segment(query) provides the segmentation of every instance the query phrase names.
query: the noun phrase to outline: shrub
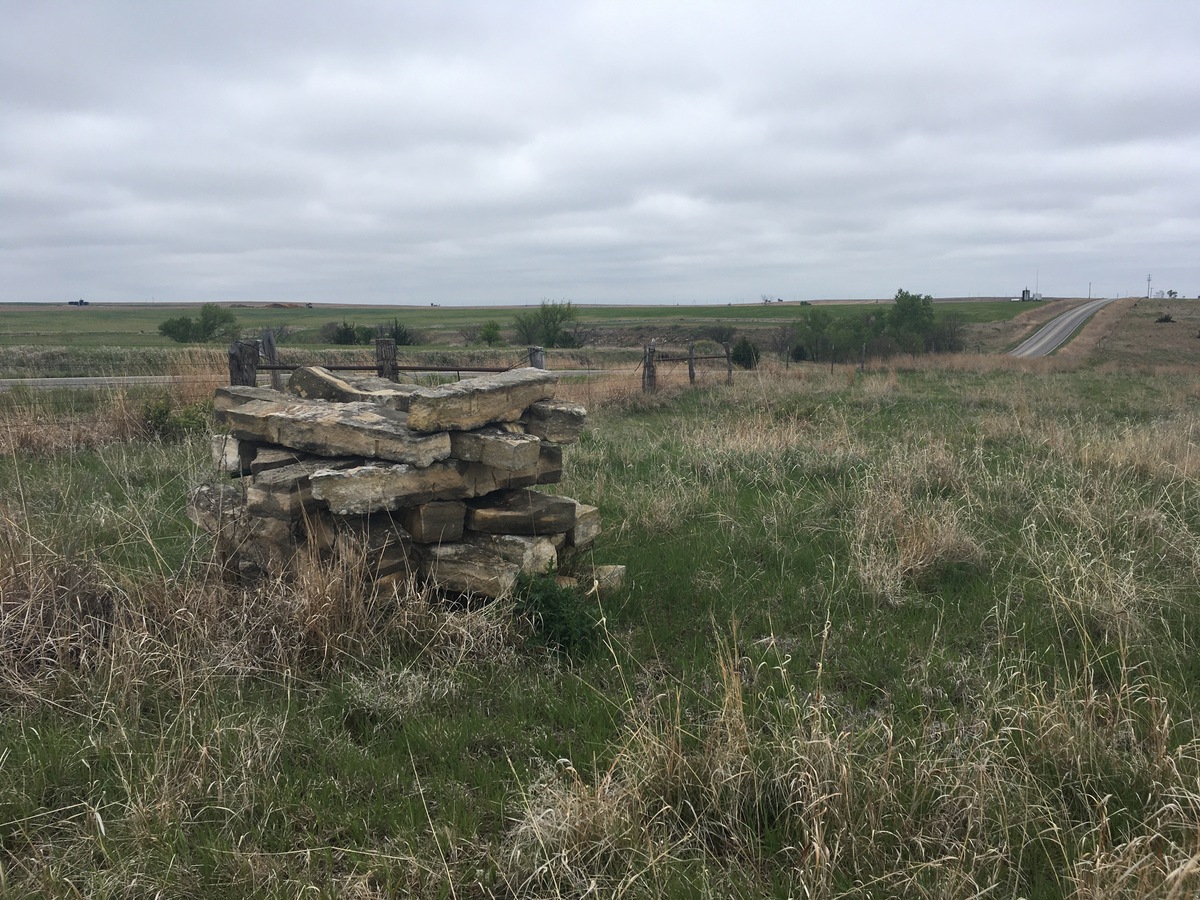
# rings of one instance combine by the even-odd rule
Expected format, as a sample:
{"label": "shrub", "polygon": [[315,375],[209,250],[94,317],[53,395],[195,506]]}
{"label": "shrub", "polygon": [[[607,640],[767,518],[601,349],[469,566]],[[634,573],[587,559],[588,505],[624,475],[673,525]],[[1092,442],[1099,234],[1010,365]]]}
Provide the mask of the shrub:
{"label": "shrub", "polygon": [[530,620],[535,636],[552,649],[571,655],[585,655],[596,647],[600,632],[596,611],[576,589],[560,585],[552,576],[523,576],[518,584],[515,609]]}
{"label": "shrub", "polygon": [[733,363],[744,369],[755,369],[761,355],[759,349],[748,337],[743,335],[733,346],[731,353]]}
{"label": "shrub", "polygon": [[214,304],[204,304],[200,310],[198,318],[194,320],[189,316],[183,316],[167,320],[159,325],[159,333],[178,343],[200,343],[211,342],[221,339],[233,340],[238,336],[239,326],[236,318],[230,310]]}
{"label": "shrub", "polygon": [[141,409],[141,426],[147,436],[165,440],[180,440],[190,435],[205,433],[210,425],[210,402],[199,402],[178,406],[169,394],[164,394],[146,402]]}
{"label": "shrub", "polygon": [[502,341],[501,330],[499,323],[494,320],[489,320],[484,323],[480,329],[478,338],[490,347],[497,343]]}

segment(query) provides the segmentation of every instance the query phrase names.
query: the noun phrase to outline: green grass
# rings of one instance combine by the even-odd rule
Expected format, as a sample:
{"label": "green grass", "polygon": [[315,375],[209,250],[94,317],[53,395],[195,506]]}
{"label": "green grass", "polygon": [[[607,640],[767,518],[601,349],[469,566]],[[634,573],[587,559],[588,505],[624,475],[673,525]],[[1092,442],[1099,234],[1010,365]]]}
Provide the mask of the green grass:
{"label": "green grass", "polygon": [[[833,372],[818,366],[740,375],[736,386],[626,399],[596,410],[580,444],[568,449],[562,493],[599,506],[606,526],[591,560],[628,565],[628,586],[593,609],[602,622],[600,648],[571,656],[549,647],[509,605],[444,608],[422,596],[364,597],[336,572],[315,572],[296,589],[245,595],[210,579],[207,544],[181,521],[184,490],[206,472],[203,441],[97,443],[32,452],[16,447],[0,460],[0,655],[0,890],[9,894],[315,896],[914,896],[1160,897],[1194,895],[1200,749],[1193,712],[1200,701],[1200,487],[1200,382],[1193,374],[1117,375],[1026,366]],[[103,642],[87,635],[68,600],[105,595],[119,612]],[[31,669],[17,638],[49,649]],[[336,635],[318,619],[317,607],[349,624]],[[36,629],[22,612],[58,609]],[[4,406],[10,430],[31,407]],[[54,405],[63,421],[91,412]]]}
{"label": "green grass", "polygon": [[[138,348],[175,346],[156,330],[163,320],[193,311],[192,306],[139,304],[99,304],[85,308],[0,304],[0,346],[60,346],[74,349],[106,347]],[[431,333],[441,342],[461,343],[454,329],[494,319],[507,329],[521,307],[442,307],[340,306],[279,308],[247,306],[233,309],[243,328],[254,333],[268,326],[287,326],[297,332],[291,341],[313,342],[316,330],[326,322],[344,320],[360,324],[390,323],[394,317],[411,327]],[[743,327],[761,327],[796,319],[807,309],[797,304],[759,304],[702,306],[579,306],[580,321],[602,327],[622,327],[727,324]],[[969,322],[992,322],[1011,318],[1028,307],[1004,302],[982,301],[937,303],[938,313],[956,313]],[[820,307],[835,316],[856,315],[878,304],[824,304]]]}

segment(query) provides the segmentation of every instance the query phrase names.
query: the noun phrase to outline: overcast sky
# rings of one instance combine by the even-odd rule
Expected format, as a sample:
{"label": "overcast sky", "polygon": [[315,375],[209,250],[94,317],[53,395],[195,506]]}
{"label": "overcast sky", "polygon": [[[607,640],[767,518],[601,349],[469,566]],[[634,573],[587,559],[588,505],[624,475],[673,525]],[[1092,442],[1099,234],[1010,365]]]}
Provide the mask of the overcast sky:
{"label": "overcast sky", "polygon": [[899,288],[941,296],[1007,295],[1038,286],[1047,295],[1102,296],[1169,288],[1200,295],[1200,3],[1195,1],[943,2],[475,2],[0,0],[0,301],[88,300],[389,302],[393,303],[692,302],[890,296]]}

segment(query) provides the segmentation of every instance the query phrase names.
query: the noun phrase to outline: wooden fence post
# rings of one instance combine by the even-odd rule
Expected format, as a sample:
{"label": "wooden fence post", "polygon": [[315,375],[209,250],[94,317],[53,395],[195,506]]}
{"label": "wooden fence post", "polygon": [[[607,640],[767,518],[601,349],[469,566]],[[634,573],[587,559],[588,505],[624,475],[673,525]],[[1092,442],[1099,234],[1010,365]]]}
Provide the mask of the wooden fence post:
{"label": "wooden fence post", "polygon": [[[270,365],[278,365],[278,355],[272,328],[264,328],[260,337],[261,356]],[[277,391],[283,389],[282,377],[280,371],[272,369],[270,373],[271,387]]]}
{"label": "wooden fence post", "polygon": [[656,342],[652,339],[649,344],[644,346],[643,373],[643,391],[646,393],[652,393],[656,391],[656,366],[655,362],[656,346]]}
{"label": "wooden fence post", "polygon": [[530,366],[539,369],[545,369],[545,352],[543,347],[539,346],[530,346],[528,349]]}
{"label": "wooden fence post", "polygon": [[731,349],[731,345],[728,341],[723,343],[727,366],[727,376],[726,383],[731,386],[733,382],[733,366]]}
{"label": "wooden fence post", "polygon": [[376,368],[378,377],[387,379],[393,382],[398,382],[398,370],[396,341],[392,338],[375,338],[375,356]]}
{"label": "wooden fence post", "polygon": [[259,359],[259,350],[257,342],[251,341],[235,341],[230,345],[228,353],[229,361],[230,385],[256,386],[257,382],[257,370]]}
{"label": "wooden fence post", "polygon": [[688,344],[688,365],[689,383],[693,385],[695,384],[695,342]]}

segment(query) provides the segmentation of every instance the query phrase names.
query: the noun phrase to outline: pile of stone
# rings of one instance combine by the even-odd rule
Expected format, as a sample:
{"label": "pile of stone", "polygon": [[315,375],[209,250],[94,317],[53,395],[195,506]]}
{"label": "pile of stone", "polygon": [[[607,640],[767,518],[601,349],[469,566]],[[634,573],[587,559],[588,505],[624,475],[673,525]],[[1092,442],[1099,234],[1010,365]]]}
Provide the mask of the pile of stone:
{"label": "pile of stone", "polygon": [[[554,400],[557,375],[540,369],[524,368],[435,387],[401,384],[374,377],[340,377],[317,366],[294,371],[284,392],[256,387],[224,386],[216,391],[213,416],[225,433],[214,436],[214,458],[228,478],[196,488],[189,497],[188,517],[214,535],[225,564],[246,581],[289,576],[300,554],[320,560],[352,559],[377,583],[416,577],[444,591],[498,597],[511,591],[520,573],[538,574],[557,569],[559,562],[591,545],[600,531],[598,508],[531,488],[561,481],[564,446],[578,441],[587,413],[580,404]],[[599,572],[603,581],[619,581],[624,567],[608,567]]]}

